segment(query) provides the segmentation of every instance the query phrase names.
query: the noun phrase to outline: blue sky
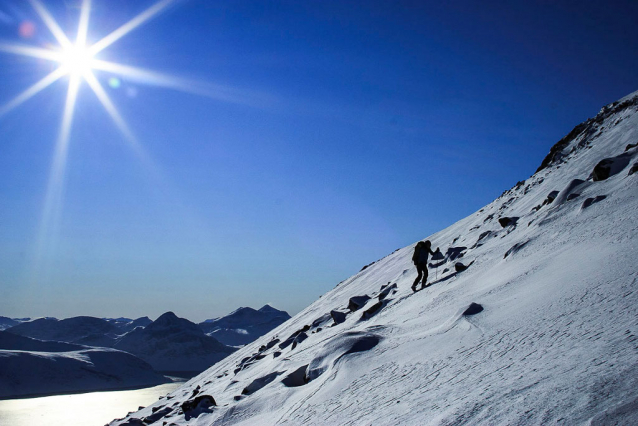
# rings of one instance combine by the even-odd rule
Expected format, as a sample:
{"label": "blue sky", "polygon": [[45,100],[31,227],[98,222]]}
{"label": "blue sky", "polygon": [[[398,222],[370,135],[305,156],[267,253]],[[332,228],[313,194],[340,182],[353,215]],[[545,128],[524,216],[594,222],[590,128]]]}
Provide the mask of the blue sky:
{"label": "blue sky", "polygon": [[[195,321],[225,314],[240,306],[271,304],[294,314],[366,264],[437,231],[474,212],[535,171],[549,148],[575,125],[596,113],[600,107],[638,89],[638,4],[628,1],[603,4],[564,2],[217,1],[178,1],[100,53],[98,58],[155,71],[188,81],[184,92],[101,71],[94,72],[148,157],[145,161],[132,148],[86,83],[80,85],[67,154],[60,214],[42,252],[37,251],[49,176],[68,85],[66,76],[0,118],[0,316],[157,316],[169,310]],[[0,41],[45,47],[56,42],[27,0],[7,0],[0,4]],[[0,52],[0,107],[53,70],[51,62]],[[154,1],[92,0],[88,44],[98,40],[153,5]],[[70,38],[76,37],[80,0],[51,0],[43,3]],[[20,37],[20,26],[32,21],[34,31]]]}

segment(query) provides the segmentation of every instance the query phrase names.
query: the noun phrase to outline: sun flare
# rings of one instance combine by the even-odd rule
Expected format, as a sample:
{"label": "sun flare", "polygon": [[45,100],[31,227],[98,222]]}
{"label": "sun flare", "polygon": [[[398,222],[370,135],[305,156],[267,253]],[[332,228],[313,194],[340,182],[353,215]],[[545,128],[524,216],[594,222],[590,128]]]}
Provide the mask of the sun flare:
{"label": "sun flare", "polygon": [[14,43],[0,43],[0,52],[46,60],[57,64],[52,71],[8,102],[0,105],[0,118],[64,77],[68,77],[68,86],[45,197],[38,241],[37,257],[41,256],[47,241],[55,236],[55,231],[61,210],[66,162],[77,97],[83,82],[91,89],[125,139],[142,160],[148,162],[146,155],[94,72],[99,71],[109,73],[112,80],[114,74],[139,82],[178,89],[185,85],[178,80],[168,76],[135,67],[97,59],[98,54],[164,10],[177,0],[160,0],[108,35],[91,45],[87,44],[91,0],[82,0],[76,39],[72,42],[40,0],[28,0],[39,17],[57,41],[58,46],[44,47]]}

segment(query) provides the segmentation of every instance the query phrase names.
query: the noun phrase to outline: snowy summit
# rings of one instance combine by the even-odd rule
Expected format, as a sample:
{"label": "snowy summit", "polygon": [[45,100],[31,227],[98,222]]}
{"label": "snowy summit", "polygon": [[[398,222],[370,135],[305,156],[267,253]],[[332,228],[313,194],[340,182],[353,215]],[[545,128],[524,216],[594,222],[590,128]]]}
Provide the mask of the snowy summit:
{"label": "snowy summit", "polygon": [[484,208],[428,238],[443,255],[441,260],[431,259],[429,286],[414,293],[410,287],[417,274],[411,260],[415,244],[396,251],[343,282],[293,318],[219,362],[163,399],[110,425],[165,424],[177,425],[362,424],[638,424],[638,227],[638,91],[603,108],[597,116],[581,124],[556,144],[533,176],[521,182]]}

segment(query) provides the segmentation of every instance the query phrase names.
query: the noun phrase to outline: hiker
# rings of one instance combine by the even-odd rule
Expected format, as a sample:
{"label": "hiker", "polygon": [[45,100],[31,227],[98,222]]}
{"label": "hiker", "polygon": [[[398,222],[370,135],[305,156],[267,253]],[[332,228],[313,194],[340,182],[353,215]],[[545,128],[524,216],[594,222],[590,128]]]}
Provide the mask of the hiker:
{"label": "hiker", "polygon": [[416,291],[416,286],[422,278],[422,290],[426,285],[428,274],[427,263],[429,254],[436,254],[431,249],[431,243],[428,239],[425,242],[421,241],[417,243],[412,259],[417,269],[418,275],[411,288],[414,291]]}

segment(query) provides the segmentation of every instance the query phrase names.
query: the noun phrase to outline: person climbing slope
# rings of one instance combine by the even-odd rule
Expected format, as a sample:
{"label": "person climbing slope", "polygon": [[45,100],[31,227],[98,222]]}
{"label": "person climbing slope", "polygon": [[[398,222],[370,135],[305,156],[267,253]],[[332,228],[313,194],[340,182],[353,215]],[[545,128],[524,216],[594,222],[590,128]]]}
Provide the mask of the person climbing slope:
{"label": "person climbing slope", "polygon": [[428,239],[425,242],[421,241],[417,243],[412,259],[417,269],[418,275],[411,288],[414,291],[416,291],[416,287],[422,279],[422,290],[426,285],[428,274],[427,263],[429,254],[436,254],[431,249],[431,243]]}

